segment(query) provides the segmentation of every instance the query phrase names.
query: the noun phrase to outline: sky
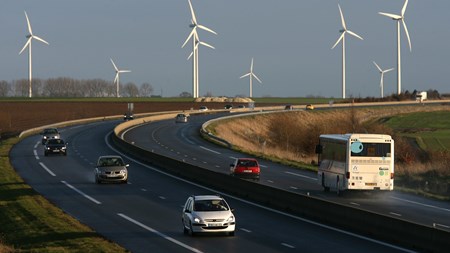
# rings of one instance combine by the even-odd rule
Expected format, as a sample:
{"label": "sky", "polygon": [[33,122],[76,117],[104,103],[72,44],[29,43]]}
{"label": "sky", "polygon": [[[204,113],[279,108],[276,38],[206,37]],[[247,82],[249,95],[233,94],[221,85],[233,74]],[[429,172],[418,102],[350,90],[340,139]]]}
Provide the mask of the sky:
{"label": "sky", "polygon": [[[192,0],[198,23],[216,31],[218,35],[199,30],[200,40],[214,46],[215,50],[205,47],[199,48],[200,95],[228,96],[249,95],[249,80],[238,78],[249,72],[251,59],[254,58],[254,73],[262,80],[262,84],[253,81],[253,97],[304,97],[308,96],[341,97],[342,45],[331,48],[340,36],[341,24],[338,3],[342,9],[348,29],[363,37],[363,41],[350,36],[346,36],[346,97],[380,97],[380,74],[372,62],[376,61],[383,70],[397,66],[397,40],[396,22],[378,12],[399,14],[405,0]],[[180,48],[190,32],[191,16],[187,0],[2,0],[0,11],[0,80],[9,81],[28,78],[28,51],[18,54],[26,42],[27,26],[24,11],[28,14],[34,34],[48,41],[50,46],[33,40],[33,77],[41,79],[63,77],[78,79],[101,79],[113,81],[115,74],[110,58],[122,69],[128,69],[133,72],[121,74],[120,83],[132,82],[138,85],[147,82],[153,86],[155,95],[169,97],[192,91],[192,61],[187,59],[192,49],[192,43]],[[408,48],[406,37],[402,29],[402,90],[422,90],[435,89],[442,93],[450,93],[450,14],[450,0],[410,0],[406,9],[405,20],[411,37],[412,51]],[[385,74],[384,83],[385,96],[397,92],[396,70]]]}

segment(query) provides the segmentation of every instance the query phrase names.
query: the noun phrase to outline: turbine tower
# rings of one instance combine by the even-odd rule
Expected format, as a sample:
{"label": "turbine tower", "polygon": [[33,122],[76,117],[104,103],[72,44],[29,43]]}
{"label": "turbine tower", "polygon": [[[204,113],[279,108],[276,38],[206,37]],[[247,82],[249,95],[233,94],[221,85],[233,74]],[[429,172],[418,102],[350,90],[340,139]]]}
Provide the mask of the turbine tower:
{"label": "turbine tower", "polygon": [[197,27],[201,29],[217,35],[216,32],[198,23],[196,18],[195,13],[190,0],[188,0],[189,5],[191,14],[191,24],[188,26],[192,28],[191,32],[183,44],[182,48],[186,45],[188,41],[192,38],[193,44],[193,48],[191,56],[193,56],[192,68],[193,70],[192,80],[193,84],[192,92],[193,97],[195,98],[199,97],[199,81],[198,58],[198,46],[199,44],[213,48],[213,47],[206,43],[200,42],[197,31]]}
{"label": "turbine tower", "polygon": [[383,81],[384,77],[384,74],[390,71],[394,70],[394,68],[386,69],[387,70],[382,70],[379,66],[374,60],[373,62],[374,64],[379,71],[379,72],[381,75],[380,85],[381,93],[381,98],[385,97],[384,96],[384,85]]}
{"label": "turbine tower", "polygon": [[33,34],[30,22],[27,14],[25,10],[25,14],[27,22],[29,34],[25,37],[28,38],[28,39],[26,43],[22,49],[19,53],[19,56],[28,46],[29,56],[29,98],[33,97],[32,96],[32,40],[35,39],[49,45],[49,43],[41,38]]}
{"label": "turbine tower", "polygon": [[120,79],[120,73],[124,73],[131,72],[131,70],[122,70],[118,69],[118,68],[112,59],[110,58],[112,64],[114,68],[116,73],[115,77],[114,82],[116,85],[116,96],[118,99],[119,95]]}
{"label": "turbine tower", "polygon": [[262,82],[253,72],[253,57],[251,61],[250,72],[246,74],[245,74],[239,78],[241,78],[241,79],[245,77],[249,76],[250,81],[248,82],[250,83],[249,86],[250,94],[249,92],[250,98],[254,97],[252,95],[252,82],[253,76],[259,83],[263,83]]}
{"label": "turbine tower", "polygon": [[346,33],[347,33],[353,36],[362,40],[363,40],[363,38],[357,34],[347,29],[343,14],[340,6],[338,3],[338,8],[339,8],[342,26],[342,29],[339,31],[342,33],[341,35],[333,46],[332,49],[333,49],[338,45],[341,40],[342,42],[342,98],[345,98],[346,78],[346,67],[345,54],[346,56],[345,49],[345,37]]}
{"label": "turbine tower", "polygon": [[412,50],[411,43],[409,34],[404,18],[405,13],[408,2],[408,0],[405,0],[405,2],[401,11],[400,15],[393,14],[381,12],[378,14],[383,15],[391,18],[396,21],[397,21],[397,94],[401,94],[401,45],[400,38],[401,33],[400,31],[401,27],[400,22],[402,23],[407,37],[410,50],[411,52]]}

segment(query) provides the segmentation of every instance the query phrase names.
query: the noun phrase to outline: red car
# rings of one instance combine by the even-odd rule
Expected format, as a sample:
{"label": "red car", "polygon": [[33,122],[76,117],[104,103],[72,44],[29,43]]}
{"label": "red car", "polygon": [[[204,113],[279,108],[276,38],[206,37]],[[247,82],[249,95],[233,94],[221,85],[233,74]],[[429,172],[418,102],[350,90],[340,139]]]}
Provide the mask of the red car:
{"label": "red car", "polygon": [[260,168],[259,164],[257,160],[253,158],[238,158],[233,162],[235,163],[230,164],[230,175],[254,180],[259,181],[260,177]]}

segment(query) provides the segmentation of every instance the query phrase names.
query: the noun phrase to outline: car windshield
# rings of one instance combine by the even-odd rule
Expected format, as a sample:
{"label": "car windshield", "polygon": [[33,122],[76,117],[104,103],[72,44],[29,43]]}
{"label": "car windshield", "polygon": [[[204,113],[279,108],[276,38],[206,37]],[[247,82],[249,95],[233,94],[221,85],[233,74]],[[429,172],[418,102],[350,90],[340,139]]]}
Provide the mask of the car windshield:
{"label": "car windshield", "polygon": [[51,139],[46,142],[49,144],[59,144],[63,145],[64,143],[64,141],[60,139]]}
{"label": "car windshield", "polygon": [[257,162],[253,160],[239,160],[238,165],[240,166],[251,167],[255,167],[257,166]]}
{"label": "car windshield", "polygon": [[111,158],[101,158],[98,163],[98,166],[103,166],[101,167],[108,166],[124,166],[123,160],[120,158],[115,157]]}
{"label": "car windshield", "polygon": [[209,200],[196,200],[194,204],[194,211],[198,211],[201,212],[206,211],[204,212],[213,211],[227,211],[229,210],[228,206],[224,200],[220,199],[213,199]]}
{"label": "car windshield", "polygon": [[55,129],[45,129],[44,132],[44,134],[56,134],[57,132],[57,130]]}

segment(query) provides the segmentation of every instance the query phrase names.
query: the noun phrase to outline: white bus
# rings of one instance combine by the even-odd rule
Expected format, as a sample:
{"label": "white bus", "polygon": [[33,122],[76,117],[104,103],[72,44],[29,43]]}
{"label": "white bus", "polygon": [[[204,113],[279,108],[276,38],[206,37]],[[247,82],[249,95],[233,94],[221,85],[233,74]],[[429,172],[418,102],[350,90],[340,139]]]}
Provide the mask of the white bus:
{"label": "white bus", "polygon": [[394,141],[389,135],[375,134],[325,134],[320,136],[319,144],[316,148],[316,153],[318,153],[318,183],[322,185],[325,191],[335,189],[338,193],[343,190],[393,190],[394,182]]}

